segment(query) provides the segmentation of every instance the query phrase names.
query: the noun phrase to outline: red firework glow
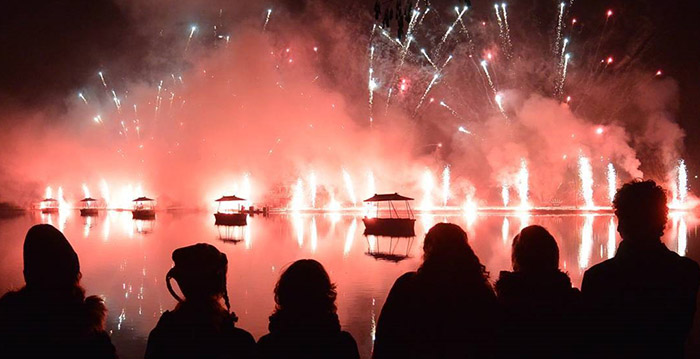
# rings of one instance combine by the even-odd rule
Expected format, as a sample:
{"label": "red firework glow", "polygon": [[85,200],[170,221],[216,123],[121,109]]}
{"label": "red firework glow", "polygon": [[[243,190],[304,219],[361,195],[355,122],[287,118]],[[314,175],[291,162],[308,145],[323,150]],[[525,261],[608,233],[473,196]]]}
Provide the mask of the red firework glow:
{"label": "red firework glow", "polygon": [[[577,206],[579,188],[559,189],[572,182],[571,172],[586,157],[587,203],[609,203],[607,190],[594,184],[605,183],[608,161],[614,165],[618,182],[644,176],[634,145],[658,149],[665,159],[654,163],[676,163],[681,156],[676,150],[684,132],[667,117],[655,115],[673,110],[676,102],[666,78],[652,79],[619,69],[597,73],[601,54],[618,51],[602,42],[598,53],[569,53],[596,46],[577,46],[577,34],[567,32],[569,12],[559,9],[558,38],[538,45],[535,35],[526,43],[515,42],[528,34],[509,35],[522,27],[515,12],[507,16],[502,6],[499,22],[474,22],[452,17],[449,26],[435,31],[417,21],[401,41],[380,26],[371,26],[371,35],[347,36],[320,41],[337,33],[337,25],[303,23],[296,19],[266,23],[265,30],[244,22],[231,35],[217,34],[216,40],[205,38],[204,26],[186,30],[173,47],[188,50],[180,54],[188,65],[150,74],[143,80],[121,81],[121,69],[93,69],[95,76],[82,88],[70,95],[67,114],[53,123],[43,114],[16,113],[19,125],[0,132],[0,138],[10,151],[3,153],[3,182],[8,196],[20,203],[38,202],[45,186],[64,186],[66,203],[78,204],[84,183],[98,192],[102,207],[128,209],[133,199],[147,194],[156,198],[160,207],[192,207],[212,209],[221,195],[236,195],[246,199],[246,205],[299,209],[362,209],[361,201],[377,192],[423,193],[425,203],[438,203],[447,210],[501,205],[503,193],[513,192],[527,208],[559,204]],[[645,123],[661,133],[629,140],[637,123],[620,114],[628,108],[645,111],[645,98],[659,99]],[[448,165],[450,169],[441,193],[422,183],[438,175]],[[567,105],[574,96],[586,109]],[[614,63],[611,56],[601,60],[605,67]],[[674,174],[675,166],[657,171]],[[678,182],[676,175],[666,182]]]}

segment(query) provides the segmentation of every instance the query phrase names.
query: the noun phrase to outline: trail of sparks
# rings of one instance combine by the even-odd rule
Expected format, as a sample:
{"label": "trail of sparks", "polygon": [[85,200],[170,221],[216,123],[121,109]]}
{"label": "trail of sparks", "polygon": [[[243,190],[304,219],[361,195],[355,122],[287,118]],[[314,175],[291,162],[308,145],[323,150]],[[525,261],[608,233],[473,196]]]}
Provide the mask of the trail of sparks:
{"label": "trail of sparks", "polygon": [[562,36],[563,16],[564,12],[565,4],[566,3],[562,2],[560,4],[560,9],[558,17],[556,33],[555,46],[554,52],[557,56],[559,52],[559,45],[561,41]]}
{"label": "trail of sparks", "polygon": [[433,77],[422,96],[414,111],[414,117],[423,103],[427,95],[439,77],[439,74],[435,73]]}
{"label": "trail of sparks", "polygon": [[356,199],[353,185],[352,180],[348,172],[344,169],[343,168],[342,172],[345,185],[348,196],[353,205],[353,207],[356,206],[357,201]]}
{"label": "trail of sparks", "polygon": [[97,73],[100,78],[102,83],[106,90],[107,86],[103,73],[101,71]]}
{"label": "trail of sparks", "polygon": [[517,188],[520,199],[520,205],[521,209],[525,209],[529,208],[529,172],[527,167],[527,163],[524,158],[521,160],[521,164],[519,172],[517,178]]}
{"label": "trail of sparks", "polygon": [[616,172],[614,167],[612,163],[608,163],[607,168],[608,193],[608,198],[611,203],[614,199],[616,192],[617,185]]}
{"label": "trail of sparks", "polygon": [[457,17],[453,23],[449,26],[436,48],[436,53],[439,54],[442,47],[446,41],[447,39],[454,29],[458,22],[461,22],[462,17],[464,14],[468,9],[469,8],[465,6],[461,12],[459,10],[456,6],[455,10],[457,11]]}
{"label": "trail of sparks", "polygon": [[371,125],[374,121],[373,116],[373,100],[374,94],[373,96],[375,90],[378,86],[376,81],[372,74],[374,74],[373,63],[374,53],[375,49],[372,45],[370,49],[369,65],[368,88],[369,96],[368,100],[369,112],[369,120]]}
{"label": "trail of sparks", "polygon": [[506,3],[502,3],[501,6],[503,13],[503,21],[505,29],[504,35],[505,33],[506,47],[506,54],[509,59],[511,59],[513,55],[512,52],[512,44],[510,34],[510,30],[509,26],[507,13],[506,8]]}
{"label": "trail of sparks", "polygon": [[579,175],[581,182],[581,190],[585,205],[585,208],[590,209],[595,207],[593,200],[593,179],[592,168],[590,162],[588,158],[580,155],[578,162],[579,166]]}
{"label": "trail of sparks", "polygon": [[83,94],[84,93],[78,93],[78,97],[87,105],[88,105],[88,101],[87,100]]}
{"label": "trail of sparks", "polygon": [[272,10],[273,9],[268,9],[267,12],[265,21],[263,27],[263,31],[266,31],[266,28],[269,22]]}
{"label": "trail of sparks", "polygon": [[185,52],[187,52],[189,48],[191,41],[192,38],[198,27],[193,25],[191,28],[190,34],[189,34],[187,42],[185,48]]}
{"label": "trail of sparks", "polygon": [[446,207],[448,201],[450,197],[450,169],[448,164],[444,169],[442,173],[442,191],[443,207]]}
{"label": "trail of sparks", "polygon": [[489,85],[495,95],[497,92],[488,69],[488,62],[485,60],[481,60],[480,64],[483,70],[488,81]]}
{"label": "trail of sparks", "polygon": [[566,53],[564,56],[564,62],[562,68],[560,79],[556,93],[556,96],[561,98],[562,95],[567,74],[568,65],[570,57],[570,53]]}
{"label": "trail of sparks", "polygon": [[[439,104],[443,107],[447,109],[454,117],[458,119],[463,120],[459,114],[456,111],[443,101],[440,101]],[[470,133],[470,132],[465,130],[463,131],[459,131],[462,132]],[[462,128],[463,130],[463,127],[459,127]]]}
{"label": "trail of sparks", "polygon": [[423,47],[420,51],[431,65],[432,65],[435,70],[439,72],[439,70],[435,63],[432,60],[429,56],[424,48]]}
{"label": "trail of sparks", "polygon": [[687,168],[684,160],[680,160],[678,168],[678,185],[679,201],[681,205],[685,204],[687,199],[688,188],[687,181]]}

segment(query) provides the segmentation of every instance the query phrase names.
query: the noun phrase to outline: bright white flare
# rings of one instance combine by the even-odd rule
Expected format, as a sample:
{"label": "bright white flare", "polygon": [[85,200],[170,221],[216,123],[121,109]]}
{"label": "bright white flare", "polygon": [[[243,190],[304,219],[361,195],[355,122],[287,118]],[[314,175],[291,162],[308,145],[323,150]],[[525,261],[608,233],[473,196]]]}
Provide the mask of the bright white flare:
{"label": "bright white flare", "polygon": [[608,196],[611,203],[614,199],[617,189],[617,185],[616,172],[614,167],[612,163],[608,163],[607,168],[608,193]]}
{"label": "bright white flare", "polygon": [[422,179],[423,198],[421,206],[421,209],[425,211],[431,210],[433,206],[432,201],[432,193],[434,186],[434,181],[433,176],[429,169],[426,169],[423,174]]}
{"label": "bright white flare", "polygon": [[311,207],[314,208],[316,207],[316,201],[317,187],[316,176],[314,172],[311,172],[309,176],[308,182],[310,194],[311,203]]}
{"label": "bright white flare", "polygon": [[353,205],[354,206],[355,206],[357,202],[354,191],[352,180],[348,172],[344,169],[343,168],[342,172],[345,185],[348,197]]}
{"label": "bright white flare", "polygon": [[450,169],[448,164],[444,169],[442,173],[442,193],[443,207],[446,207],[448,201],[450,197]]}
{"label": "bright white flare", "polygon": [[680,160],[678,167],[678,200],[680,205],[685,205],[686,203],[688,190],[687,179],[687,168],[684,160]]}
{"label": "bright white flare", "polygon": [[507,207],[509,203],[509,188],[507,184],[503,182],[501,190],[501,195],[504,208],[505,207]]}
{"label": "bright white flare", "polygon": [[520,200],[520,206],[523,210],[529,208],[529,198],[528,200],[529,192],[529,173],[525,159],[521,159],[521,164],[519,172],[517,178],[517,188]]}
{"label": "bright white flare", "polygon": [[592,168],[589,159],[583,156],[580,156],[578,161],[579,167],[579,175],[581,182],[581,190],[585,205],[585,208],[593,208],[595,207],[593,199],[593,179]]}
{"label": "bright white flare", "polygon": [[303,187],[303,183],[301,178],[299,178],[293,190],[293,195],[292,200],[290,206],[293,211],[298,211],[302,209],[303,207],[303,200],[304,196]]}
{"label": "bright white flare", "polygon": [[267,12],[266,17],[263,28],[263,31],[265,31],[269,21],[272,10],[273,9],[268,9]]}
{"label": "bright white flare", "polygon": [[82,186],[82,188],[84,195],[85,198],[89,198],[90,196],[89,188],[88,188],[87,184],[83,183]]}

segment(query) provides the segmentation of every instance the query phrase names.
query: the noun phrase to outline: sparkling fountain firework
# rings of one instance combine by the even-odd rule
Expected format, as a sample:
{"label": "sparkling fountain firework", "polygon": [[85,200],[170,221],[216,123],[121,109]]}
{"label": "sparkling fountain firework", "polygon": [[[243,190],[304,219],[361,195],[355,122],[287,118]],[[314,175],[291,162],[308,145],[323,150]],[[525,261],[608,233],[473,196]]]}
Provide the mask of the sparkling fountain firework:
{"label": "sparkling fountain firework", "polygon": [[596,208],[593,199],[593,183],[594,185],[592,168],[588,158],[583,156],[579,156],[578,162],[579,168],[579,176],[581,183],[581,194],[584,200],[584,209],[591,209]]}
{"label": "sparkling fountain firework", "polygon": [[517,188],[520,200],[520,209],[527,209],[530,207],[529,200],[529,173],[525,159],[521,159],[521,164],[520,169],[517,176]]}
{"label": "sparkling fountain firework", "polygon": [[608,198],[611,204],[613,202],[615,195],[617,191],[617,177],[615,169],[613,164],[608,162],[607,169],[608,192]]}
{"label": "sparkling fountain firework", "polygon": [[444,167],[442,174],[442,202],[443,207],[447,207],[447,203],[451,195],[450,190],[450,169],[449,165]]}

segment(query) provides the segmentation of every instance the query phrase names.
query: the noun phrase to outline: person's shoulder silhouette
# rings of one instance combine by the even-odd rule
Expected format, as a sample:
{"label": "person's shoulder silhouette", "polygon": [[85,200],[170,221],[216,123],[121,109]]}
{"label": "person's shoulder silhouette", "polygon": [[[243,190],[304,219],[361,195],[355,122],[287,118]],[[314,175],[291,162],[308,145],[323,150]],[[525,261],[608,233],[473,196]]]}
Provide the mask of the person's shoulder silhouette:
{"label": "person's shoulder silhouette", "polygon": [[615,353],[620,355],[678,357],[683,357],[685,340],[692,325],[700,279],[700,268],[696,262],[670,251],[661,241],[668,215],[667,197],[665,191],[654,182],[637,180],[623,185],[614,197],[613,205],[618,222],[618,231],[622,239],[614,257],[592,267],[586,271],[582,285],[582,294],[590,318],[588,332],[591,337],[591,347],[600,352]]}
{"label": "person's shoulder silhouette", "polygon": [[52,226],[44,224],[34,226],[27,232],[23,250],[25,286],[17,291],[6,293],[0,300],[0,358],[44,358],[48,357],[93,358],[116,358],[116,352],[105,329],[106,308],[100,298],[93,295],[86,298],[84,289],[80,285],[80,266],[77,254],[63,234]]}
{"label": "person's shoulder silhouette", "polygon": [[319,262],[309,259],[303,259],[295,262],[282,272],[274,290],[276,306],[274,313],[270,317],[269,332],[258,340],[258,353],[261,358],[319,359],[324,358],[353,359],[360,358],[355,340],[348,332],[342,331],[336,311],[335,301],[337,294],[328,274]]}
{"label": "person's shoulder silhouette", "polygon": [[574,322],[573,317],[580,292],[573,287],[567,274],[559,270],[559,249],[554,237],[543,227],[535,225],[524,228],[513,240],[512,251],[512,261],[513,271],[503,271],[495,285],[498,298],[504,309],[506,317],[501,345],[507,353],[521,357],[537,357],[544,358],[561,357],[570,345]]}
{"label": "person's shoulder silhouette", "polygon": [[[234,326],[238,318],[231,311],[226,286],[226,277],[228,262],[226,255],[220,252],[213,246],[201,243],[192,246],[180,248],[174,251],[172,256],[175,264],[166,275],[166,283],[169,291],[178,302],[174,310],[164,312],[155,328],[150,332],[146,352],[146,359],[166,358],[254,358],[255,340],[247,331]],[[178,296],[170,283],[171,279],[175,279],[185,298]],[[226,308],[220,303],[223,298]]]}
{"label": "person's shoulder silhouette", "polygon": [[490,357],[494,355],[496,331],[500,323],[501,316],[495,294],[488,280],[488,274],[467,242],[467,234],[456,224],[440,223],[431,228],[425,236],[423,262],[416,272],[406,273],[396,280],[382,308],[378,321],[373,355],[375,359],[396,358]]}

